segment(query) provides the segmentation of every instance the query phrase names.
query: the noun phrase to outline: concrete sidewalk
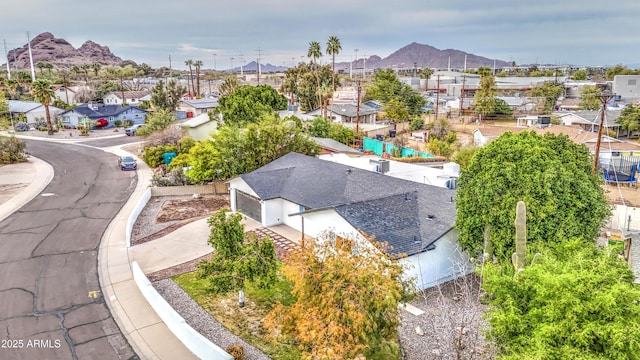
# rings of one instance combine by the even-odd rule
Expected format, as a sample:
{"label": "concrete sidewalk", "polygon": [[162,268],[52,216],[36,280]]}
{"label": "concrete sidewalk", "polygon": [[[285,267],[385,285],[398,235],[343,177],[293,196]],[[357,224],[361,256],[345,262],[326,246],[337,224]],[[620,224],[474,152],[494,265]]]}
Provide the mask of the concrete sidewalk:
{"label": "concrete sidewalk", "polygon": [[0,222],[37,196],[49,183],[53,179],[54,171],[50,164],[37,158],[30,156],[27,162],[0,166]]}
{"label": "concrete sidewalk", "polygon": [[[132,248],[127,249],[125,235],[128,218],[150,184],[151,171],[143,162],[139,161],[137,170],[138,180],[136,188],[129,200],[110,224],[103,236],[100,246],[98,261],[100,280],[104,298],[115,320],[137,354],[143,359],[196,359],[192,352],[180,341],[173,334],[149,304],[134,281],[131,264],[135,257],[146,262],[147,257],[154,254],[138,251],[135,255]],[[170,261],[171,257],[164,257],[160,259],[156,258],[157,266],[167,268],[166,263]],[[128,154],[123,150],[117,147],[109,149],[113,154],[120,155]],[[172,249],[173,254],[179,253],[176,249]],[[148,247],[149,252],[155,250]]]}

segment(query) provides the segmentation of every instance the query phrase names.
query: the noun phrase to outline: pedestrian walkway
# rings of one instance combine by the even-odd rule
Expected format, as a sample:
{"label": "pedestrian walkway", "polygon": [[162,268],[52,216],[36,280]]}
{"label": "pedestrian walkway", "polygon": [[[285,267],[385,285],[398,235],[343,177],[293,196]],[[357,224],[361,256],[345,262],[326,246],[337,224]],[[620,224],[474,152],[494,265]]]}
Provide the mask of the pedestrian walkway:
{"label": "pedestrian walkway", "polygon": [[54,173],[53,168],[49,164],[44,161],[34,157],[29,157],[28,162],[8,165],[0,166],[0,222],[33,199],[47,186],[53,177]]}

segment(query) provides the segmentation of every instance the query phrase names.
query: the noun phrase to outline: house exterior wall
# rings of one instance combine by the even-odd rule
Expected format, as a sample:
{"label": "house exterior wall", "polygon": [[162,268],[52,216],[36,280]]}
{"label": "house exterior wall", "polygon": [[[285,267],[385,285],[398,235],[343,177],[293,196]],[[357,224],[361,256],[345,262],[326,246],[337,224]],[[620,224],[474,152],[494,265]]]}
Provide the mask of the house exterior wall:
{"label": "house exterior wall", "polygon": [[202,140],[211,138],[211,132],[217,131],[217,125],[215,121],[211,121],[201,125],[194,128],[190,127],[184,127],[188,135],[195,140]]}
{"label": "house exterior wall", "polygon": [[76,94],[74,91],[67,89],[66,91],[64,87],[55,90],[54,95],[55,98],[65,102],[66,103],[70,105],[75,104],[76,104]]}
{"label": "house exterior wall", "polygon": [[122,104],[122,100],[117,96],[114,94],[107,94],[103,99],[104,104],[111,105],[115,105]]}
{"label": "house exterior wall", "polygon": [[282,216],[283,212],[283,199],[278,198],[269,200],[263,202],[262,215],[262,220],[263,226],[272,226],[280,224],[284,221]]}
{"label": "house exterior wall", "polygon": [[467,255],[460,248],[457,243],[457,238],[458,234],[457,230],[452,230],[435,242],[435,249],[410,256],[399,261],[406,267],[404,273],[405,279],[413,278],[417,289],[422,290],[445,282],[453,279],[459,276],[467,274],[473,271]]}
{"label": "house exterior wall", "polygon": [[64,126],[68,126],[73,128],[77,128],[79,124],[83,124],[84,121],[91,121],[91,119],[90,119],[84,115],[74,111],[72,111],[65,114],[65,115],[61,117],[63,125]]}
{"label": "house exterior wall", "polygon": [[614,77],[612,89],[614,94],[619,95],[623,99],[636,98],[634,99],[640,98],[640,75],[616,75]]}

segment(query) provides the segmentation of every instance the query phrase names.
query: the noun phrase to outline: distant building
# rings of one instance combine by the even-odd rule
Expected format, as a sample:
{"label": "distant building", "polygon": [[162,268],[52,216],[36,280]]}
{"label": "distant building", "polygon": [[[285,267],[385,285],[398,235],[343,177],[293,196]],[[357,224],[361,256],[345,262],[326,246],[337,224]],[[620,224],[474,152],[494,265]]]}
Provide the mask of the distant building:
{"label": "distant building", "polygon": [[619,97],[619,99],[640,99],[640,75],[616,75],[614,78],[612,87],[613,93]]}

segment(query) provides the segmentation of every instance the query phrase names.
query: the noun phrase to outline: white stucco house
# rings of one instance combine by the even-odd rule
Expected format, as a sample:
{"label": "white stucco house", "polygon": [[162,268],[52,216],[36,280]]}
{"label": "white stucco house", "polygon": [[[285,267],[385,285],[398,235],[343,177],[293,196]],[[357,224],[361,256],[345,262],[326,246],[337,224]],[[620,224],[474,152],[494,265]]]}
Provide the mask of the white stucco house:
{"label": "white stucco house", "polygon": [[210,119],[209,115],[207,113],[203,113],[193,118],[191,118],[179,124],[186,132],[190,137],[198,141],[211,138],[211,133],[217,131],[218,122]]}
{"label": "white stucco house", "polygon": [[454,228],[456,214],[454,190],[423,184],[388,176],[378,173],[295,153],[290,153],[250,173],[229,180],[231,209],[259,221],[265,227],[284,224],[310,237],[316,237],[327,231],[362,239],[364,234],[374,236],[376,241],[388,243],[392,248],[386,254],[406,265],[405,276],[414,279],[418,289],[429,288],[472,271],[467,255],[458,247],[457,232]]}
{"label": "white stucco house", "polygon": [[107,105],[123,105],[123,104],[135,106],[135,105],[139,105],[146,99],[150,100],[150,91],[145,90],[141,91],[127,91],[121,92],[119,91],[111,92],[104,96],[103,103]]}

